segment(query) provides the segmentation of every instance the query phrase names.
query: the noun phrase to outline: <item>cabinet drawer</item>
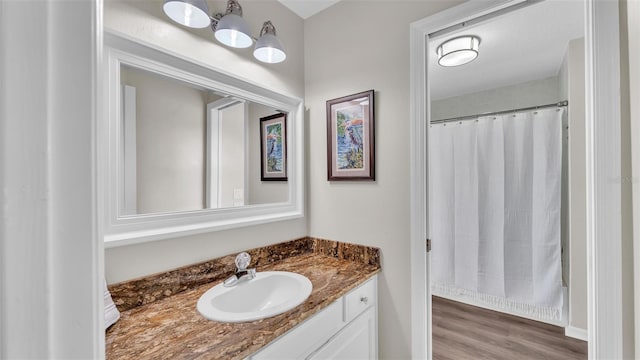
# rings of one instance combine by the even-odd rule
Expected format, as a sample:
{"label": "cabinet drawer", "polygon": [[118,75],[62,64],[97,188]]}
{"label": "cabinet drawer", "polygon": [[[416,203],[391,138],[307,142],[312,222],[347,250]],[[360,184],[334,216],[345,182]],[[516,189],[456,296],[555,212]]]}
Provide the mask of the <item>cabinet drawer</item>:
{"label": "cabinet drawer", "polygon": [[342,301],[337,301],[275,340],[260,351],[252,356],[250,360],[259,360],[272,359],[276,360],[289,359],[303,359],[333,336],[343,325],[341,317],[342,309]]}
{"label": "cabinet drawer", "polygon": [[376,305],[377,298],[376,277],[375,276],[346,295],[344,299],[344,321],[348,323],[369,307]]}

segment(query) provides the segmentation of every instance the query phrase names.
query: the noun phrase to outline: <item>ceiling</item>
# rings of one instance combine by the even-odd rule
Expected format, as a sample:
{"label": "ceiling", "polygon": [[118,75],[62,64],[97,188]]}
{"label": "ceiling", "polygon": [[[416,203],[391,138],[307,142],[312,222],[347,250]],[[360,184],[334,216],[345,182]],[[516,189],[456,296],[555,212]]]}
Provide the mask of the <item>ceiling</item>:
{"label": "ceiling", "polygon": [[[432,39],[430,45],[429,73],[432,99],[440,99],[556,76],[561,68],[568,42],[573,39],[584,36],[584,6],[582,1],[574,0],[546,0],[519,10],[500,16],[489,21]],[[447,68],[438,66],[434,48],[446,40],[464,34],[472,34],[480,37],[481,41],[478,58],[470,63],[459,67]],[[277,0],[305,20],[341,0]]]}
{"label": "ceiling", "polygon": [[[430,49],[429,70],[431,98],[436,100],[524,82],[556,76],[562,65],[568,41],[584,36],[584,15],[583,2],[574,0],[548,0],[541,2],[454,33],[450,33],[430,40]],[[472,62],[461,66],[447,68],[438,65],[435,53],[437,46],[446,40],[463,34],[472,34],[480,37],[479,56]]]}
{"label": "ceiling", "polygon": [[306,19],[327,8],[331,6],[340,1],[341,0],[277,0],[281,3],[287,7],[302,18]]}

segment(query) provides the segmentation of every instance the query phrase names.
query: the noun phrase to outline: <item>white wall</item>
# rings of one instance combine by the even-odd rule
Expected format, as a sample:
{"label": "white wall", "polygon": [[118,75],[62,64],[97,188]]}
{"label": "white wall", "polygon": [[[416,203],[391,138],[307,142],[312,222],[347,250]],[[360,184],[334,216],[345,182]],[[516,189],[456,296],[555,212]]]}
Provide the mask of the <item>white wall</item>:
{"label": "white wall", "polygon": [[147,71],[129,67],[121,67],[121,84],[136,87],[136,144],[137,214],[164,212],[196,210],[204,209],[204,179],[205,159],[204,152],[206,100],[207,92]]}
{"label": "white wall", "polygon": [[255,103],[249,103],[249,127],[248,131],[249,137],[249,150],[250,154],[249,159],[249,195],[247,199],[249,204],[262,204],[269,203],[286,202],[289,197],[289,186],[287,181],[261,181],[260,123],[260,118],[276,114],[277,112],[273,109],[263,105]]}
{"label": "white wall", "polygon": [[[0,184],[3,190],[1,195],[0,222],[0,304],[2,308],[0,326],[2,341],[0,348],[0,358],[19,357],[46,358],[49,338],[48,328],[50,319],[46,310],[50,301],[39,297],[23,297],[35,288],[45,289],[48,285],[47,272],[48,268],[46,246],[49,239],[48,213],[47,209],[51,200],[48,189],[47,157],[48,143],[48,109],[46,101],[33,103],[34,99],[47,99],[47,47],[31,49],[23,44],[31,42],[42,45],[39,38],[47,36],[48,22],[22,32],[19,40],[9,34],[22,26],[15,17],[31,15],[44,18],[49,14],[36,3],[1,2],[0,7],[0,107]],[[30,326],[35,318],[41,318],[42,326],[36,329]],[[32,75],[34,83],[24,82]],[[27,339],[31,339],[33,346],[29,346]],[[15,56],[7,56],[6,52],[11,52]],[[21,287],[28,284],[26,291]],[[26,192],[24,186],[30,187]]]}
{"label": "white wall", "polygon": [[480,114],[490,112],[507,110],[553,103],[563,100],[561,97],[560,90],[559,78],[555,76],[544,79],[541,79],[513,85],[447,98],[432,101],[431,115],[433,120]]}
{"label": "white wall", "polygon": [[[281,64],[267,65],[254,60],[251,49],[237,50],[218,45],[210,29],[190,30],[172,22],[162,13],[162,0],[134,0],[126,1],[106,0],[104,4],[104,27],[187,56],[198,61],[279,92],[300,98],[304,98],[304,79],[303,20],[276,1],[242,1],[244,16],[256,36],[264,20],[270,19],[275,25],[288,54],[287,60]],[[130,246],[105,249],[105,266],[107,281],[113,283],[167,270],[251,248],[279,242],[307,235],[307,222],[306,218],[225,231],[221,231]],[[209,1],[211,11],[224,11],[224,1]]]}
{"label": "white wall", "polygon": [[[453,2],[409,1],[342,1],[305,21],[305,72],[308,137],[308,167],[309,235],[379,247],[382,252],[382,271],[379,281],[379,326],[380,358],[411,359],[410,223],[409,172],[409,24],[458,3]],[[325,109],[327,100],[363,91],[375,89],[376,182],[328,182],[326,164],[326,118]],[[384,26],[384,31],[375,31],[378,25]]]}

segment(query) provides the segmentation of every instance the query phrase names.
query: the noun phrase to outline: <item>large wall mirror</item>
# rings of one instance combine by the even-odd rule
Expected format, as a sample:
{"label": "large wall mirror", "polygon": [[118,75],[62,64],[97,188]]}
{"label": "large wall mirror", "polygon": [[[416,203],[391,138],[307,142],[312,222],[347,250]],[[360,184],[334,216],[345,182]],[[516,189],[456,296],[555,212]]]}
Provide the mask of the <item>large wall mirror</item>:
{"label": "large wall mirror", "polygon": [[[303,216],[302,145],[302,100],[277,93],[151,46],[107,32],[105,36],[105,56],[108,69],[105,93],[108,99],[106,126],[102,127],[99,133],[105,144],[103,171],[106,216],[105,241],[107,247],[294,218]],[[261,122],[273,118],[280,119],[266,128],[261,130]],[[275,181],[264,174],[271,168],[279,174]]]}

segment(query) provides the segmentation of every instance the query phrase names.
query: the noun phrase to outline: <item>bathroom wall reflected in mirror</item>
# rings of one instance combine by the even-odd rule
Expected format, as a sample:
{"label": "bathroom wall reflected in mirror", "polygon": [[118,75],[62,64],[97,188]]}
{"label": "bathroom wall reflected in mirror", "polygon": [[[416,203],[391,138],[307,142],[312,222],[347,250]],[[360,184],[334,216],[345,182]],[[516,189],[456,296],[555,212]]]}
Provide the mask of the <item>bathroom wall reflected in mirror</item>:
{"label": "bathroom wall reflected in mirror", "polygon": [[260,176],[260,118],[280,113],[277,109],[209,88],[127,64],[121,63],[120,68],[121,100],[121,134],[120,189],[119,216],[193,211],[207,209],[229,208],[260,204],[289,202],[289,183],[285,181],[262,182]]}

